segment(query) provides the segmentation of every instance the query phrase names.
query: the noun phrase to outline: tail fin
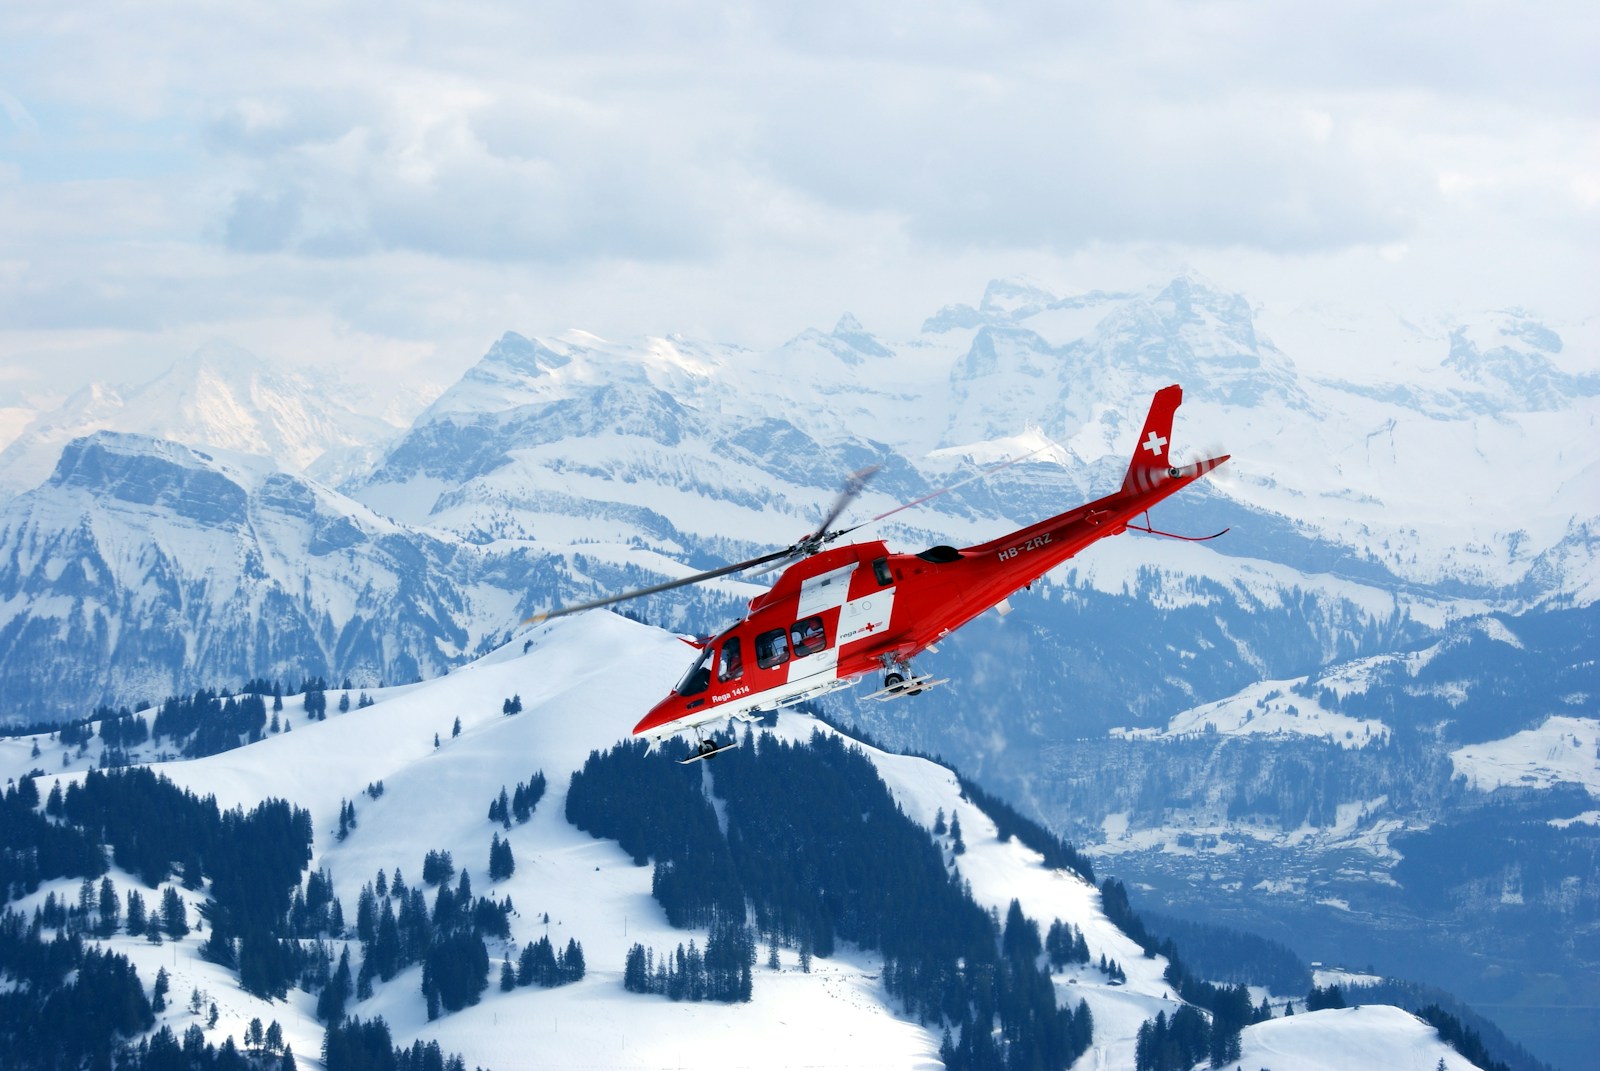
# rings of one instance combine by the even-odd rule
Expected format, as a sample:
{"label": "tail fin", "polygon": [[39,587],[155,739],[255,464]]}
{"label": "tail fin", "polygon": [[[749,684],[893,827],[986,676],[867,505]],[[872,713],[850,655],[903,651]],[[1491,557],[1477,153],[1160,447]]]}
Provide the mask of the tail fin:
{"label": "tail fin", "polygon": [[1153,398],[1149,412],[1136,444],[1122,488],[1124,492],[1149,490],[1172,476],[1169,449],[1175,411],[1182,401],[1182,388],[1175,384],[1158,391]]}

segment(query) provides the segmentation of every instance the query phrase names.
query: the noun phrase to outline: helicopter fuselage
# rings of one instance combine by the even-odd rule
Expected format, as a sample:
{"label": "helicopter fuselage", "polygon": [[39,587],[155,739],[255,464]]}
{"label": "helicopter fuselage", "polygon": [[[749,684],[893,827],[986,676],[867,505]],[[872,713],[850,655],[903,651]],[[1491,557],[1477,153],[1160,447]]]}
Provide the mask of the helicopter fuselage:
{"label": "helicopter fuselage", "polygon": [[1174,385],[1157,394],[1121,490],[990,541],[965,548],[938,546],[919,553],[890,553],[883,541],[861,542],[822,551],[787,568],[770,590],[754,598],[743,620],[708,641],[678,686],[637,724],[634,734],[655,738],[758,710],[774,708],[847,685],[869,673],[890,673],[988,609],[1006,606],[1006,599],[1099,540],[1122,533],[1138,516],[1228,459],[1226,455],[1179,468],[1168,464],[1166,446],[1181,391]]}

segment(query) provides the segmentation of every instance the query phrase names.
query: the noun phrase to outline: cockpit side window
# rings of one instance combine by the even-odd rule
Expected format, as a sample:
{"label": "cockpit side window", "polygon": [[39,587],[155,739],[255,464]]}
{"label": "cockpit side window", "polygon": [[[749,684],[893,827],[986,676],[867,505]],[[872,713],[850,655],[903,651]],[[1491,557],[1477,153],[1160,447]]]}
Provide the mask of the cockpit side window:
{"label": "cockpit side window", "polygon": [[787,662],[789,658],[789,650],[787,632],[783,627],[762,633],[756,637],[755,646],[757,664],[760,669],[770,669]]}
{"label": "cockpit side window", "polygon": [[719,658],[718,682],[727,682],[741,678],[743,670],[740,638],[732,635],[724,641],[720,649]]}
{"label": "cockpit side window", "polygon": [[712,648],[706,647],[673,691],[679,695],[686,697],[697,695],[705,691],[710,684],[710,670],[708,664],[712,654]]}

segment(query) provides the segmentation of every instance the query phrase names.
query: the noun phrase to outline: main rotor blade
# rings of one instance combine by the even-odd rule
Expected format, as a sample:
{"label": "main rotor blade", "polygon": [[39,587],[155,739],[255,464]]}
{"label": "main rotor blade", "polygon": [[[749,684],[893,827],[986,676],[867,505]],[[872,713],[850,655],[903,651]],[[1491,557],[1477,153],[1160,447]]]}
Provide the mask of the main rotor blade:
{"label": "main rotor blade", "polygon": [[887,518],[897,513],[920,505],[945,494],[987,477],[1030,458],[1057,444],[1048,442],[1038,448],[980,471],[958,482],[933,491],[912,501],[902,504],[847,529],[842,530],[836,535],[843,535]]}
{"label": "main rotor blade", "polygon": [[855,498],[859,496],[869,480],[880,470],[881,465],[873,464],[852,474],[821,523],[813,533],[800,541],[799,546],[804,546],[814,541],[819,542],[825,540],[832,525]]}
{"label": "main rotor blade", "polygon": [[640,589],[587,602],[564,607],[532,616],[522,621],[524,625],[541,623],[547,620],[671,590],[734,573],[773,561],[791,554],[793,548],[769,553],[749,560]]}

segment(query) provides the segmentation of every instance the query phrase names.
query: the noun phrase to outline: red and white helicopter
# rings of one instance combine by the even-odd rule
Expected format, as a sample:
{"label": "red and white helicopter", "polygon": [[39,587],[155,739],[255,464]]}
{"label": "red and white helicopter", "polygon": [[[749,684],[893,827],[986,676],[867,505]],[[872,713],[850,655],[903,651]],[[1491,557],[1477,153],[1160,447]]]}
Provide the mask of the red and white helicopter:
{"label": "red and white helicopter", "polygon": [[1168,446],[1182,388],[1174,384],[1156,393],[1119,491],[988,542],[961,549],[939,545],[919,553],[892,553],[881,540],[823,548],[859,526],[829,531],[871,472],[857,474],[816,532],[779,551],[714,570],[536,616],[533,623],[792,559],[771,589],[753,598],[742,621],[697,645],[701,652],[672,692],[652,708],[632,732],[653,740],[692,730],[700,743],[684,762],[705,758],[734,745],[706,739],[704,725],[788,705],[850,685],[866,674],[882,672],[882,687],[866,698],[889,699],[916,694],[943,681],[913,672],[910,660],[991,607],[1009,612],[1008,597],[1097,541],[1131,529],[1167,535],[1133,521],[1150,508],[1228,460],[1228,454],[1180,466],[1170,464]]}

